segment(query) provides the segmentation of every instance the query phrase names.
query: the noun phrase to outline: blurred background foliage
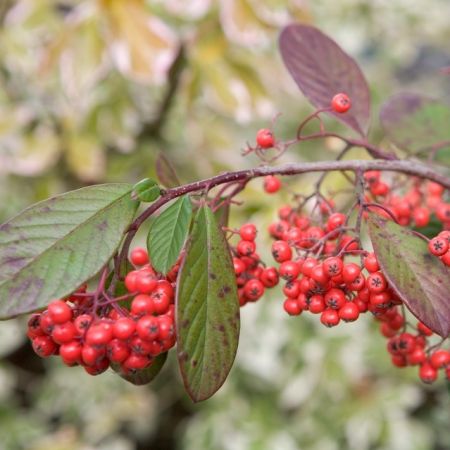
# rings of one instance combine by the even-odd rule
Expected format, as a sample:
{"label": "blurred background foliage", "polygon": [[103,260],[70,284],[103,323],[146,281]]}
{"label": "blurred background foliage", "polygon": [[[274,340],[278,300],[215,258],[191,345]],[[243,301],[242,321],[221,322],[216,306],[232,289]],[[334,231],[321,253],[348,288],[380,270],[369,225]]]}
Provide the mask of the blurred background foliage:
{"label": "blurred background foliage", "polygon": [[[257,164],[253,156],[243,159],[239,152],[261,126],[269,126],[277,113],[282,113],[275,125],[276,136],[291,137],[300,119],[311,109],[283,68],[277,49],[279,28],[292,21],[312,23],[337,40],[361,65],[371,85],[374,100],[373,139],[382,140],[376,115],[382,101],[401,89],[422,92],[449,101],[450,79],[438,72],[441,67],[450,65],[450,2],[443,0],[261,0],[72,0],[0,0],[0,221],[5,220],[27,205],[51,195],[88,184],[112,181],[135,181],[154,174],[154,161],[161,150],[175,165],[183,182]],[[242,337],[235,367],[224,387],[213,399],[195,406],[185,397],[174,359],[151,387],[132,387],[110,372],[94,379],[81,370],[64,367],[59,361],[43,361],[32,354],[25,337],[24,319],[0,323],[0,449],[71,450],[193,449],[198,450],[388,449],[450,449],[450,405],[448,388],[442,381],[431,387],[421,386],[413,369],[392,369],[382,338],[369,318],[328,331],[307,318],[289,318],[282,312],[280,293],[242,310]],[[254,181],[242,196],[246,206],[233,209],[232,226],[252,219],[265,228],[281,200],[261,196],[260,182]],[[292,149],[283,161],[332,158],[341,145],[330,140]],[[343,176],[329,175],[325,188],[332,191],[343,185]],[[306,192],[313,176],[292,180],[295,189]],[[261,244],[269,243],[260,232]],[[357,149],[351,156],[363,156]],[[340,128],[328,121],[327,126]]]}

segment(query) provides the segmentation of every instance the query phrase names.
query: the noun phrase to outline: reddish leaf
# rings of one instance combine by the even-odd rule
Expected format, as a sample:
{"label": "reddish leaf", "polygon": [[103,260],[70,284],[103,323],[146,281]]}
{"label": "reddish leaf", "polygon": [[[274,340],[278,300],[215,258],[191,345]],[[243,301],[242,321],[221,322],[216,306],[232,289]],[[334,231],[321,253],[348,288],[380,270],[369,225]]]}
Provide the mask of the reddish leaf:
{"label": "reddish leaf", "polygon": [[380,112],[380,120],[383,128],[389,139],[402,149],[414,153],[418,153],[422,151],[450,147],[450,108],[446,105],[436,100],[418,94],[410,93],[401,93],[390,98],[383,106]]}
{"label": "reddish leaf", "polygon": [[167,188],[171,188],[179,186],[181,184],[175,171],[175,170],[170,162],[167,158],[163,153],[159,153],[156,162],[156,173],[159,180],[161,184]]}
{"label": "reddish leaf", "polygon": [[381,267],[392,288],[403,301],[410,311],[420,320],[435,332],[444,338],[450,335],[450,304],[449,300],[450,286],[450,269],[437,258],[429,253],[427,242],[415,234],[409,229],[400,226],[393,222],[381,218],[371,212],[368,219],[370,238]]}
{"label": "reddish leaf", "polygon": [[329,108],[333,96],[340,92],[346,93],[351,98],[352,107],[346,114],[330,113],[361,135],[366,137],[370,119],[370,92],[364,76],[356,62],[346,53],[334,41],[317,29],[311,26],[299,24],[288,25],[282,32],[279,44],[283,60],[288,70],[303,93],[316,108]]}

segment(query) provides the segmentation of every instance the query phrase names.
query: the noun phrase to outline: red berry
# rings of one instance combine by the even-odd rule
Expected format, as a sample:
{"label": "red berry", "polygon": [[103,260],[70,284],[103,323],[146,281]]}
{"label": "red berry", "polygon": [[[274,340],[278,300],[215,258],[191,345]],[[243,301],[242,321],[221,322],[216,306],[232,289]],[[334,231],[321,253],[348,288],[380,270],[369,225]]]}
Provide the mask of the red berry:
{"label": "red berry", "polygon": [[417,324],[417,328],[418,330],[422,335],[429,336],[433,335],[433,331],[424,324],[423,323],[419,321]]}
{"label": "red berry", "polygon": [[131,263],[137,266],[142,266],[148,263],[149,261],[149,257],[147,252],[148,251],[143,248],[139,247],[136,247],[131,251],[130,258]]}
{"label": "red berry", "polygon": [[233,260],[233,265],[235,273],[238,276],[245,272],[246,268],[246,266],[243,261],[239,258],[234,257]]}
{"label": "red berry", "polygon": [[291,281],[297,278],[300,273],[300,268],[297,262],[290,260],[282,263],[279,268],[279,273],[280,277],[288,281]]}
{"label": "red berry", "polygon": [[174,322],[172,318],[166,315],[162,315],[162,316],[157,317],[159,332],[159,337],[158,335],[159,340],[164,340],[169,339],[173,337],[175,332],[174,327]]}
{"label": "red berry", "polygon": [[89,366],[93,366],[104,357],[105,353],[105,348],[101,348],[95,347],[88,345],[84,344],[81,350],[81,359],[84,364]]}
{"label": "red berry", "polygon": [[117,339],[112,339],[107,345],[107,354],[110,361],[113,362],[120,363],[127,359],[130,354],[130,349],[127,343],[121,340]]}
{"label": "red berry", "polygon": [[314,314],[318,314],[323,312],[324,311],[326,307],[325,302],[323,296],[319,295],[314,295],[310,297],[309,302],[309,311]]}
{"label": "red berry", "polygon": [[133,300],[131,304],[131,314],[135,316],[141,316],[145,314],[154,314],[155,310],[154,300],[152,296],[141,294],[136,296]]}
{"label": "red berry", "polygon": [[117,319],[113,325],[113,336],[118,339],[125,340],[129,339],[133,334],[136,328],[136,323],[130,318],[126,317],[122,317]]}
{"label": "red berry", "polygon": [[290,260],[292,257],[292,251],[288,244],[284,241],[278,240],[280,241],[275,241],[272,245],[272,254],[275,260],[280,263]]}
{"label": "red berry", "polygon": [[71,365],[76,363],[80,363],[81,359],[81,354],[82,346],[79,342],[75,341],[71,341],[62,345],[59,350],[59,354],[64,363]]}
{"label": "red berry", "polygon": [[415,223],[417,227],[424,227],[428,225],[430,218],[430,213],[428,209],[429,208],[421,207],[417,207],[413,212],[413,218]]}
{"label": "red berry", "polygon": [[281,187],[281,183],[280,179],[275,176],[269,175],[264,178],[264,181],[263,186],[265,191],[270,194],[278,192]]}
{"label": "red berry", "polygon": [[398,352],[402,354],[405,354],[410,353],[414,350],[415,346],[415,340],[414,336],[409,333],[404,332],[406,333],[401,333],[398,338],[397,344]]}
{"label": "red berry", "polygon": [[416,346],[412,352],[407,355],[407,360],[410,365],[416,365],[423,364],[426,360],[427,359],[425,351],[421,348]]}
{"label": "red berry", "polygon": [[42,357],[48,357],[54,354],[58,347],[51,337],[47,336],[38,336],[32,340],[32,346],[35,353]]}
{"label": "red berry", "polygon": [[259,299],[264,293],[265,288],[261,281],[257,279],[252,279],[247,282],[244,287],[244,292],[247,299],[251,301],[255,301]]}
{"label": "red berry", "polygon": [[343,281],[347,284],[351,283],[360,275],[361,271],[360,267],[356,264],[354,263],[347,263],[349,264],[345,264],[342,271]]}
{"label": "red berry", "polygon": [[334,213],[329,216],[329,217],[326,224],[326,228],[328,232],[329,232],[338,228],[344,225],[347,219],[346,215],[341,213]]}
{"label": "red berry", "polygon": [[392,363],[397,367],[402,368],[402,367],[406,367],[408,363],[406,357],[403,355],[392,355],[391,358]]}
{"label": "red berry", "polygon": [[288,281],[283,288],[283,292],[287,297],[292,298],[297,298],[301,292],[301,285],[299,281],[298,280],[294,280],[292,281]]}
{"label": "red berry", "polygon": [[387,282],[384,276],[381,272],[376,272],[372,273],[368,276],[366,284],[368,288],[371,293],[380,293],[386,290],[387,286]]}
{"label": "red berry", "polygon": [[130,272],[126,275],[124,283],[126,288],[127,288],[128,292],[135,292],[137,291],[136,284],[137,278],[140,274],[140,271],[135,270]]}
{"label": "red berry", "polygon": [[255,251],[256,249],[256,245],[254,241],[252,241],[240,240],[236,248],[237,252],[242,256],[248,256],[252,255]]}
{"label": "red berry", "polygon": [[109,360],[106,358],[102,358],[97,361],[94,365],[85,367],[84,368],[87,373],[93,376],[99,375],[100,374],[106,371],[109,367]]}
{"label": "red berry", "polygon": [[329,277],[328,273],[326,273],[322,264],[317,264],[311,271],[310,277],[315,281],[321,285],[325,285],[328,281],[330,277]]}
{"label": "red berry", "polygon": [[254,241],[256,237],[257,233],[257,230],[255,225],[251,223],[249,223],[241,226],[239,233],[242,240],[250,241]]}
{"label": "red berry", "polygon": [[158,322],[157,318],[151,315],[146,315],[139,319],[136,325],[136,331],[139,337],[144,340],[149,341],[153,340],[158,338],[159,333],[159,329]]}
{"label": "red berry", "polygon": [[146,356],[138,354],[132,352],[128,358],[122,363],[122,367],[126,372],[130,371],[134,371],[138,370],[143,369],[150,365],[151,361],[148,356]]}
{"label": "red berry", "polygon": [[337,325],[340,321],[340,319],[337,311],[333,309],[325,309],[322,313],[320,319],[322,324],[328,327],[332,327]]}
{"label": "red berry", "polygon": [[334,111],[338,113],[344,113],[348,111],[351,107],[351,103],[350,99],[347,94],[343,93],[338,93],[332,98],[331,102],[331,106]]}
{"label": "red berry", "polygon": [[325,259],[323,263],[324,272],[330,277],[332,277],[338,275],[342,272],[343,266],[344,265],[342,259],[338,257],[330,257],[326,259]]}
{"label": "red berry", "polygon": [[295,316],[300,315],[302,311],[302,309],[299,304],[295,299],[294,299],[289,298],[284,301],[283,307],[286,312],[290,315]]}
{"label": "red berry", "polygon": [[111,324],[106,323],[102,322],[91,325],[86,334],[86,343],[91,346],[103,346],[107,344],[113,337],[112,327]]}
{"label": "red berry", "polygon": [[364,267],[365,267],[367,271],[371,273],[376,272],[380,269],[378,261],[376,255],[373,253],[369,253],[364,259]]}
{"label": "red berry", "polygon": [[433,352],[430,357],[430,363],[433,368],[438,369],[445,367],[450,364],[450,352],[446,350],[442,349],[440,349]]}
{"label": "red berry", "polygon": [[57,324],[53,329],[51,335],[54,341],[58,344],[64,344],[69,342],[73,340],[77,333],[77,331],[73,323],[74,322],[67,322],[62,324]]}
{"label": "red berry", "polygon": [[325,294],[324,298],[325,302],[328,307],[328,308],[336,310],[340,309],[344,304],[346,300],[345,295],[345,293],[341,290],[336,288],[332,288]]}
{"label": "red berry", "polygon": [[265,287],[271,288],[277,285],[279,281],[279,275],[277,269],[274,267],[270,267],[263,269],[259,277],[260,281],[264,284]]}
{"label": "red berry", "polygon": [[72,319],[72,310],[69,305],[63,301],[58,300],[51,302],[48,306],[48,312],[54,324],[61,324],[67,322]]}
{"label": "red berry", "polygon": [[257,133],[256,138],[256,142],[258,146],[265,149],[270,148],[274,146],[274,136],[271,130],[267,129],[260,129]]}
{"label": "red berry", "polygon": [[153,303],[154,308],[154,312],[159,315],[160,314],[164,314],[167,312],[170,305],[171,300],[166,291],[162,290],[161,291],[157,291],[153,292],[151,296]]}
{"label": "red berry", "polygon": [[438,371],[432,366],[427,361],[420,366],[419,372],[419,376],[424,383],[430,384],[436,381],[438,375]]}
{"label": "red berry", "polygon": [[89,327],[93,319],[92,315],[87,314],[83,314],[75,318],[74,323],[77,335],[81,336],[85,336],[84,335],[86,331]]}
{"label": "red berry", "polygon": [[428,244],[429,251],[434,255],[437,256],[441,256],[445,254],[449,249],[449,244],[448,240],[437,236],[430,240]]}
{"label": "red berry", "polygon": [[340,308],[338,312],[340,319],[341,319],[347,322],[351,322],[357,320],[359,316],[359,309],[357,305],[355,303],[351,302],[347,302]]}
{"label": "red berry", "polygon": [[136,291],[137,291],[142,294],[149,294],[154,291],[157,285],[157,280],[154,275],[145,272],[141,272],[137,275],[135,283]]}
{"label": "red berry", "polygon": [[449,250],[440,258],[443,263],[447,266],[450,266],[450,250]]}

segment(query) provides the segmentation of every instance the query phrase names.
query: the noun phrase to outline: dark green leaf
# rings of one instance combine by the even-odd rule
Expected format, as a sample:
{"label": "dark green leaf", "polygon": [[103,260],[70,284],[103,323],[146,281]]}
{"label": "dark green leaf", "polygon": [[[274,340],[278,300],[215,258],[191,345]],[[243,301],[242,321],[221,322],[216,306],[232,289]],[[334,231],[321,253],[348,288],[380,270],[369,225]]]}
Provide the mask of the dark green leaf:
{"label": "dark green leaf", "polygon": [[193,401],[205,400],[214,394],[224,382],[233,364],[238,344],[240,321],[236,282],[229,247],[222,231],[219,227],[209,206],[202,206],[197,212],[191,235],[188,243],[186,256],[180,272],[177,296],[177,347],[179,364],[186,389]]}
{"label": "dark green leaf", "polygon": [[151,202],[157,199],[161,194],[161,190],[157,182],[151,179],[147,178],[135,184],[133,188],[133,191],[139,200],[143,202]]}
{"label": "dark green leaf", "polygon": [[87,187],[61,195],[31,206],[0,227],[0,318],[8,318],[44,307],[53,299],[64,297],[98,272],[110,259],[117,249],[135,213],[138,203],[131,199],[132,186],[128,184],[106,184]]}
{"label": "dark green leaf", "polygon": [[438,101],[418,94],[408,93],[401,93],[388,100],[383,106],[380,113],[380,120],[387,136],[400,148],[411,153],[416,154],[422,152],[444,147],[450,150],[450,108],[446,105]]}
{"label": "dark green leaf", "polygon": [[181,250],[186,239],[192,214],[192,208],[189,196],[184,196],[179,198],[160,214],[154,221],[149,232],[147,244],[150,257],[153,267],[159,272],[166,274],[178,259]]}
{"label": "dark green leaf", "polygon": [[167,357],[167,352],[161,354],[156,357],[150,366],[145,369],[139,370],[132,374],[124,374],[121,369],[120,364],[115,363],[111,365],[112,369],[122,377],[122,378],[135,385],[140,386],[148,384],[155,379],[163,367],[166,361]]}
{"label": "dark green leaf", "polygon": [[429,253],[427,242],[418,236],[412,231],[380,217],[370,212],[368,220],[370,237],[381,267],[392,288],[416,317],[435,332],[445,338],[450,334],[450,304],[449,300],[450,284],[450,269],[437,258]]}
{"label": "dark green leaf", "polygon": [[171,188],[179,186],[181,184],[175,171],[175,170],[168,159],[163,153],[159,153],[156,162],[156,173],[158,178],[162,185],[167,188]]}

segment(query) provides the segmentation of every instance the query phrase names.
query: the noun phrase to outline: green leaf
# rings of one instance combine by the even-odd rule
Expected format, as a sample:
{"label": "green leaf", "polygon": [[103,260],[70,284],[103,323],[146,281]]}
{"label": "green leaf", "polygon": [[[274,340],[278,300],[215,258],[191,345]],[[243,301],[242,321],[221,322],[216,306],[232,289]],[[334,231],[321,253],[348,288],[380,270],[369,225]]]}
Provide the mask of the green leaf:
{"label": "green leaf", "polygon": [[408,229],[400,226],[393,222],[382,218],[370,212],[368,220],[370,237],[377,257],[383,272],[392,288],[403,301],[410,311],[420,320],[435,332],[444,338],[450,334],[450,302],[448,301],[450,289],[450,269],[437,258],[429,253],[427,242]]}
{"label": "green leaf", "polygon": [[115,253],[135,213],[138,203],[131,199],[132,186],[128,184],[104,184],[80,189],[63,194],[31,206],[0,227],[0,319],[8,318],[44,307],[52,300],[63,297],[73,292],[76,288],[101,270]]}
{"label": "green leaf", "polygon": [[149,232],[147,243],[149,254],[154,268],[159,272],[166,274],[176,262],[187,236],[192,214],[192,208],[189,196],[184,196],[179,198],[160,214],[154,221]]}
{"label": "green leaf", "polygon": [[197,212],[191,235],[188,242],[187,251],[179,276],[176,305],[177,311],[177,347],[179,364],[186,389],[193,401],[205,400],[214,394],[224,382],[232,366],[237,351],[240,323],[240,315],[236,283],[229,247],[222,231],[219,227],[209,206],[202,206]]}
{"label": "green leaf", "polygon": [[381,123],[386,134],[399,148],[414,154],[426,151],[425,157],[434,148],[450,149],[450,108],[446,105],[436,100],[418,94],[408,93],[400,93],[388,100],[383,106],[380,113],[380,117]]}
{"label": "green leaf", "polygon": [[163,367],[166,361],[167,357],[167,352],[159,355],[155,358],[150,366],[142,370],[138,370],[134,373],[124,374],[121,369],[120,364],[115,363],[111,365],[112,369],[122,377],[122,378],[135,385],[140,386],[148,384],[155,379]]}
{"label": "green leaf", "polygon": [[230,208],[230,203],[224,202],[214,213],[215,217],[218,224],[222,227],[228,227]]}
{"label": "green leaf", "polygon": [[143,202],[151,202],[157,199],[161,194],[161,190],[157,182],[151,179],[147,178],[135,184],[133,188],[133,191],[139,200]]}

